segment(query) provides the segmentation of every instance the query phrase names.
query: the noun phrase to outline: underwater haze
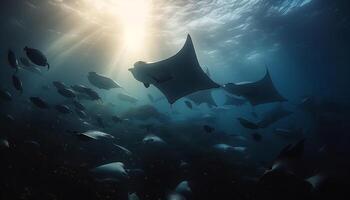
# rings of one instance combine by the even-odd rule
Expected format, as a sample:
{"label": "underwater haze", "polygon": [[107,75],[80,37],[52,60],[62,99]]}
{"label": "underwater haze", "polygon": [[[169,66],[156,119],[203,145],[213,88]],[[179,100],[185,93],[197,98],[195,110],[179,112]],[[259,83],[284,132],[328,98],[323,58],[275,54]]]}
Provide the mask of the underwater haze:
{"label": "underwater haze", "polygon": [[0,10],[0,67],[0,199],[68,200],[72,199],[169,200],[196,200],[235,199],[239,200],[282,199],[349,199],[350,139],[350,88],[350,48],[350,2],[342,0],[71,0],[2,0]]}

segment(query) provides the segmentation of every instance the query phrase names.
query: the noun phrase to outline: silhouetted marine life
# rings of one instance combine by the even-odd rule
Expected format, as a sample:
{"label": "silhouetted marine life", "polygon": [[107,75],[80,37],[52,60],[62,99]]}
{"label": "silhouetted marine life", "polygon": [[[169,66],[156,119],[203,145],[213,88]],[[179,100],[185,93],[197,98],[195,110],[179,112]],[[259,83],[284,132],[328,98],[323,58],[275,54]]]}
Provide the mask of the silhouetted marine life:
{"label": "silhouetted marine life", "polygon": [[194,108],[193,107],[191,102],[186,100],[185,102],[184,100],[185,105],[190,109]]}
{"label": "silhouetted marine life", "polygon": [[179,194],[185,197],[186,198],[187,198],[191,197],[192,193],[192,189],[191,188],[188,181],[183,181],[179,183],[176,187],[174,191],[175,194]]}
{"label": "silhouetted marine life", "polygon": [[98,180],[103,181],[114,181],[118,182],[126,180],[128,178],[128,174],[123,163],[121,162],[112,162],[114,163],[110,163],[102,165],[101,165],[91,170],[91,171],[95,176]]}
{"label": "silhouetted marine life", "polygon": [[89,88],[83,85],[77,84],[79,85],[72,85],[71,88],[76,92],[82,93],[86,93],[88,89]]}
{"label": "silhouetted marine life", "polygon": [[9,144],[8,140],[4,139],[0,139],[0,151],[2,149],[6,149],[10,148],[10,142]]}
{"label": "silhouetted marine life", "polygon": [[150,105],[142,105],[142,106],[131,108],[123,113],[121,115],[122,118],[132,119],[143,120],[152,119],[156,119],[160,121],[160,122],[164,122],[169,120],[169,117],[164,114],[159,112],[156,108]]}
{"label": "silhouetted marine life", "polygon": [[115,115],[114,116],[113,114],[112,119],[115,123],[119,123],[123,122],[123,119]]}
{"label": "silhouetted marine life", "polygon": [[82,133],[78,133],[77,136],[79,136],[81,138],[91,139],[93,140],[108,139],[112,139],[115,137],[111,135],[110,134],[95,130],[90,130]]}
{"label": "silhouetted marine life", "polygon": [[266,74],[265,75],[262,79],[255,82],[251,82],[231,83],[225,84],[223,88],[228,92],[232,94],[237,96],[241,96],[247,99],[253,106],[261,104],[269,103],[274,102],[278,102],[287,101],[284,97],[280,95],[273,84],[268,70],[266,70]]}
{"label": "silhouetted marine life", "polygon": [[50,66],[45,55],[40,51],[37,49],[26,47],[25,46],[24,51],[25,51],[27,56],[31,62],[39,66],[47,66],[49,70]]}
{"label": "silhouetted marine life", "polygon": [[111,90],[109,89],[116,88],[121,88],[121,86],[113,80],[109,78],[96,73],[97,72],[89,72],[88,77],[89,82],[96,87],[100,89]]}
{"label": "silhouetted marine life", "polygon": [[12,68],[13,68],[17,71],[18,71],[19,63],[17,58],[15,54],[12,50],[8,50],[8,62]]}
{"label": "silhouetted marine life", "polygon": [[205,103],[210,107],[214,107],[217,106],[217,105],[214,100],[211,93],[211,90],[200,90],[202,91],[198,91],[186,96],[186,98],[190,99],[193,102],[197,105],[199,105]]}
{"label": "silhouetted marine life", "polygon": [[42,76],[43,75],[41,70],[37,67],[31,66],[27,67],[23,67],[22,69],[26,70],[35,74]]}
{"label": "silhouetted marine life", "polygon": [[58,93],[63,96],[67,98],[75,98],[76,96],[75,92],[71,89],[67,88],[61,88],[57,90]]}
{"label": "silhouetted marine life", "polygon": [[170,193],[167,197],[167,199],[165,200],[186,200],[186,198],[180,194],[174,193]]}
{"label": "silhouetted marine life", "polygon": [[172,104],[179,99],[197,91],[221,87],[211,80],[203,71],[198,62],[194,47],[190,36],[188,35],[183,48],[175,55],[165,60],[153,63],[147,63],[140,61],[135,63],[134,68],[128,69],[133,75],[135,79],[143,83],[147,88],[151,84],[158,88],[165,96],[170,104]]}
{"label": "silhouetted marine life", "polygon": [[87,118],[87,115],[83,110],[75,109],[75,111],[79,117],[83,119]]}
{"label": "silhouetted marine life", "polygon": [[136,193],[130,193],[132,194],[128,194],[128,200],[140,200],[140,199]]}
{"label": "silhouetted marine life", "polygon": [[304,153],[304,145],[305,141],[306,140],[302,139],[294,145],[289,144],[281,150],[279,154],[275,160],[272,166],[270,171],[277,170],[283,170],[293,172],[296,165],[300,162],[302,157]]}
{"label": "silhouetted marine life", "polygon": [[260,134],[256,132],[252,134],[252,139],[255,141],[259,142],[263,139],[262,138],[261,134]]}
{"label": "silhouetted marine life", "polygon": [[5,90],[1,90],[0,88],[0,99],[4,101],[11,101],[12,99],[12,97],[11,93]]}
{"label": "silhouetted marine life", "polygon": [[247,147],[234,147],[230,145],[222,143],[218,144],[213,145],[213,148],[218,151],[221,152],[237,152],[241,153],[245,152],[246,148]]}
{"label": "silhouetted marine life", "polygon": [[242,126],[249,129],[256,129],[260,128],[258,124],[250,121],[246,119],[239,117],[237,119]]}
{"label": "silhouetted marine life", "polygon": [[145,144],[161,145],[163,145],[167,143],[161,138],[155,135],[151,134],[146,136],[145,136],[142,141]]}
{"label": "silhouetted marine life", "polygon": [[214,131],[216,129],[208,125],[204,125],[203,128],[207,133],[210,133]]}
{"label": "silhouetted marine life", "polygon": [[19,59],[22,65],[22,66],[27,67],[33,66],[32,65],[28,59],[24,57],[22,57]]}
{"label": "silhouetted marine life", "polygon": [[307,182],[311,184],[314,190],[317,190],[322,187],[322,184],[327,180],[328,176],[324,173],[320,172],[321,173],[317,173],[317,174],[306,179]]}
{"label": "silhouetted marine life", "polygon": [[101,100],[101,98],[98,93],[90,88],[88,88],[85,90],[85,94],[88,95],[91,100]]}
{"label": "silhouetted marine life", "polygon": [[117,93],[117,96],[119,100],[135,104],[135,103],[139,102],[137,101],[139,100],[129,95],[123,93],[119,93],[118,95]]}
{"label": "silhouetted marine life", "polygon": [[81,110],[85,110],[84,104],[83,106],[80,102],[76,101],[78,100],[73,100],[72,102],[76,109]]}
{"label": "silhouetted marine life", "polygon": [[127,155],[132,155],[132,152],[126,148],[120,145],[114,144],[115,148],[116,147]]}
{"label": "silhouetted marine life", "polygon": [[12,83],[16,90],[21,91],[19,92],[23,93],[23,86],[21,80],[15,75],[13,75],[12,78]]}
{"label": "silhouetted marine life", "polygon": [[57,111],[63,114],[68,114],[72,112],[70,108],[66,105],[56,105],[55,108]]}
{"label": "silhouetted marine life", "polygon": [[235,97],[231,95],[226,95],[225,94],[226,98],[224,105],[242,106],[243,105],[247,102],[247,100],[240,98]]}
{"label": "silhouetted marine life", "polygon": [[56,88],[57,90],[62,89],[68,88],[67,87],[63,82],[59,81],[53,81],[52,83]]}
{"label": "silhouetted marine life", "polygon": [[265,128],[279,120],[291,114],[293,112],[284,109],[281,105],[279,105],[264,114],[263,118],[258,122],[256,123],[240,117],[238,118],[237,119],[243,127],[250,129],[254,129]]}
{"label": "silhouetted marine life", "polygon": [[48,109],[49,107],[49,105],[43,100],[39,97],[30,97],[30,101],[37,107],[41,109]]}
{"label": "silhouetted marine life", "polygon": [[263,114],[262,119],[259,123],[259,127],[263,128],[267,127],[272,124],[279,120],[292,114],[292,112],[285,109],[284,108],[280,103],[279,105],[278,105],[267,112]]}

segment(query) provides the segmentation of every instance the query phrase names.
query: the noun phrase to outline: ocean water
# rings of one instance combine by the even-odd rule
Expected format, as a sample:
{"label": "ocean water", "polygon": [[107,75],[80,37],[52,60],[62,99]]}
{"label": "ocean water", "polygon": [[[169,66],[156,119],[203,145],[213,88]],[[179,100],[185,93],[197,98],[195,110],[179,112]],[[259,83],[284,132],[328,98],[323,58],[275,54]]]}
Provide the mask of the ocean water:
{"label": "ocean water", "polygon": [[348,199],[349,157],[349,87],[350,83],[349,52],[350,31],[349,2],[345,0],[158,0],[2,0],[0,10],[0,65],[0,199],[127,199],[131,200],[232,199]]}

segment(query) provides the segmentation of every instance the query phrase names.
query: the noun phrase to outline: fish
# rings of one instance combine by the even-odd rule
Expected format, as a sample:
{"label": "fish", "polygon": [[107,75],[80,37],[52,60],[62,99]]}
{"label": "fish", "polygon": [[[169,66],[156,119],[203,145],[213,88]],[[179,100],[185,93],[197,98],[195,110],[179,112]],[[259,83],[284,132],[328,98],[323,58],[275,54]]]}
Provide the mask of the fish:
{"label": "fish", "polygon": [[228,152],[237,152],[242,153],[247,149],[244,147],[234,147],[230,145],[222,143],[217,144],[213,145],[213,148],[218,151],[221,152],[225,153]]}
{"label": "fish", "polygon": [[23,93],[23,86],[21,80],[15,75],[13,75],[12,78],[12,83],[16,90],[21,91],[19,92]]}
{"label": "fish", "polygon": [[183,195],[185,197],[189,198],[192,194],[192,190],[188,181],[184,180],[185,181],[182,181],[178,184],[174,190],[175,193],[178,194]]}
{"label": "fish", "polygon": [[55,86],[53,87],[56,87],[57,90],[62,89],[66,89],[67,87],[63,82],[59,81],[54,81],[51,83]]}
{"label": "fish", "polygon": [[37,67],[31,66],[27,67],[23,67],[21,68],[25,70],[33,73],[40,76],[43,76],[43,74],[41,70]]}
{"label": "fish", "polygon": [[105,181],[110,181],[121,182],[127,180],[128,176],[128,174],[125,168],[125,167],[124,163],[120,162],[112,162],[114,163],[110,163],[98,166],[90,171],[96,176],[98,180]]}
{"label": "fish", "polygon": [[84,104],[83,106],[80,102],[76,101],[78,100],[73,100],[72,102],[76,109],[81,110],[81,111],[85,110]]}
{"label": "fish", "polygon": [[8,51],[8,62],[11,67],[17,71],[18,71],[19,65],[18,59],[17,58],[14,52],[10,49]]}
{"label": "fish", "polygon": [[109,78],[99,74],[95,72],[89,72],[88,75],[88,79],[91,84],[100,89],[111,90],[109,89],[117,88],[121,88],[121,87],[118,83],[113,80]]}
{"label": "fish", "polygon": [[79,133],[77,133],[77,136],[81,138],[85,138],[90,140],[94,140],[109,139],[115,139],[113,138],[115,137],[110,134],[103,132],[95,130],[90,130],[85,132]]}
{"label": "fish", "polygon": [[203,71],[198,62],[190,34],[188,35],[185,43],[182,49],[175,55],[165,60],[153,63],[147,63],[143,61],[139,61],[134,64],[134,67],[129,69],[129,70],[135,79],[143,84],[147,89],[152,84],[163,93],[170,104],[172,104],[181,98],[201,90],[215,88],[219,88],[220,85],[211,80],[205,72]]}
{"label": "fish", "polygon": [[264,77],[261,79],[257,81],[253,82],[249,82],[231,83],[224,84],[223,89],[228,92],[232,94],[237,96],[241,96],[248,100],[250,104],[254,106],[267,103],[277,102],[281,102],[288,101],[278,92],[273,83],[270,75],[268,69],[266,69],[266,73]]}
{"label": "fish", "polygon": [[75,98],[76,96],[75,92],[71,89],[67,88],[61,88],[56,91],[62,96],[68,98]]}
{"label": "fish", "polygon": [[130,193],[132,194],[128,194],[128,200],[140,200],[140,199],[136,193]]}
{"label": "fish", "polygon": [[272,166],[270,170],[267,171],[270,171],[281,170],[293,172],[294,170],[295,165],[299,162],[300,162],[304,154],[305,143],[305,139],[300,139],[297,143],[293,144],[289,144],[284,147],[280,152],[274,161]]}
{"label": "fish", "polygon": [[265,128],[279,120],[280,120],[292,114],[292,112],[288,110],[287,110],[280,104],[279,104],[265,113],[264,113],[262,118],[259,122],[259,127],[264,128]]}
{"label": "fish", "polygon": [[5,90],[1,90],[0,88],[0,99],[3,101],[12,101],[12,96],[10,92]]}
{"label": "fish", "polygon": [[237,119],[242,126],[249,129],[258,129],[260,128],[258,124],[250,121],[246,119],[239,117]]}
{"label": "fish", "polygon": [[185,105],[190,109],[194,108],[193,107],[191,102],[189,101],[184,101]]}
{"label": "fish", "polygon": [[26,67],[31,67],[32,65],[28,59],[24,57],[22,57],[19,59],[21,64]]}
{"label": "fish", "polygon": [[50,66],[46,57],[42,52],[37,49],[31,48],[26,46],[25,48],[24,46],[24,50],[26,54],[26,55],[30,61],[36,65],[46,67],[46,65],[49,71],[50,67]]}
{"label": "fish", "polygon": [[208,125],[204,125],[203,128],[205,131],[205,132],[210,133],[216,130],[215,129],[215,128],[212,127]]}
{"label": "fish", "polygon": [[79,84],[77,85],[72,85],[71,87],[75,92],[82,93],[86,93],[88,89],[89,88],[83,85]]}
{"label": "fish", "polygon": [[49,107],[48,103],[39,97],[30,97],[30,101],[37,107],[41,109],[48,109]]}
{"label": "fish", "polygon": [[127,155],[132,155],[132,152],[126,148],[120,145],[114,144],[112,144],[120,150]]}
{"label": "fish", "polygon": [[70,108],[66,105],[56,105],[55,108],[57,111],[63,114],[68,114],[72,112]]}
{"label": "fish", "polygon": [[150,135],[146,135],[143,139],[143,141],[142,139],[143,144],[148,144],[159,145],[163,145],[167,143],[161,138],[160,137],[153,134],[148,134]]}
{"label": "fish", "polygon": [[136,104],[138,101],[139,100],[129,95],[121,93],[120,93],[118,94],[117,95],[118,99],[122,101],[128,102],[134,104]]}
{"label": "fish", "polygon": [[85,119],[88,117],[86,113],[87,112],[82,111],[84,110],[75,109],[76,114],[80,117],[80,118]]}
{"label": "fish", "polygon": [[90,99],[94,101],[97,100],[101,100],[101,98],[98,93],[90,88],[88,88],[87,90],[86,88],[85,94],[89,96]]}
{"label": "fish", "polygon": [[6,149],[10,148],[10,144],[8,140],[6,139],[0,139],[0,150]]}

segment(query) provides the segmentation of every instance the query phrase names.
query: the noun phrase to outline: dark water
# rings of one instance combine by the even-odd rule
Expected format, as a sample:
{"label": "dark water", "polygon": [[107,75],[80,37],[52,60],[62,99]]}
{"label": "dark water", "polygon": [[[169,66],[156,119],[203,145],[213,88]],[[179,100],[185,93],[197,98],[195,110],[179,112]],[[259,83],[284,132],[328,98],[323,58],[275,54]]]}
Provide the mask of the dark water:
{"label": "dark water", "polygon": [[[345,0],[285,0],[163,1],[127,1],[2,0],[0,10],[0,60],[1,64],[0,83],[0,199],[127,199],[132,200],[187,199],[348,199],[350,139],[349,100],[349,45],[350,33],[349,2]],[[213,81],[221,86],[228,83],[253,82],[261,79],[268,70],[275,89],[287,101],[253,104],[248,97],[225,91],[223,87],[208,90],[198,99],[205,102],[196,104],[196,99],[185,96],[170,105],[162,92],[152,84],[148,89],[127,70],[140,60],[156,62],[174,55],[183,46],[187,34],[191,35],[200,65]],[[88,79],[89,72],[96,72],[117,82],[122,88],[103,89]],[[22,48],[26,46],[39,49],[47,59],[51,68],[35,65]],[[10,49],[19,61],[18,69],[12,68],[7,55]],[[253,92],[252,97],[268,95],[269,88],[265,86]],[[113,163],[112,172],[98,166]],[[166,84],[174,79],[171,75],[157,84]],[[194,79],[181,85],[190,88],[194,87]],[[71,86],[80,84],[88,87],[79,91]],[[89,135],[89,129],[106,135]],[[30,67],[21,61],[22,57],[28,59]],[[60,81],[64,86],[58,87],[53,81]],[[228,101],[226,94],[234,98]]]}

